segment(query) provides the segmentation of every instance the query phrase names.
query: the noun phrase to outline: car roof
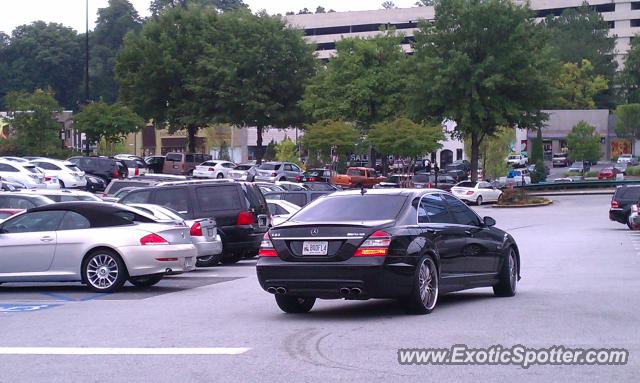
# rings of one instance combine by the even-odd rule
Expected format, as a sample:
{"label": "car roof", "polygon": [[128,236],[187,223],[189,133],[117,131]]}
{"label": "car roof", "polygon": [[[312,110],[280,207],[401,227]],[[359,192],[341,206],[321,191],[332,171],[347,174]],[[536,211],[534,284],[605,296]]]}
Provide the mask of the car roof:
{"label": "car roof", "polygon": [[18,196],[22,198],[41,200],[45,200],[48,202],[52,203],[56,202],[46,197],[41,195],[33,194],[20,193],[21,188],[20,190],[12,191],[0,191],[0,197],[6,196],[8,197],[15,196],[13,197]]}
{"label": "car roof", "polygon": [[156,219],[148,214],[134,209],[122,204],[105,202],[80,201],[74,202],[63,202],[46,205],[29,209],[27,212],[56,211],[62,210],[75,212],[84,216],[90,221],[92,227],[105,227],[112,226],[113,220],[108,219],[115,213],[123,211],[129,211],[141,215],[155,223]]}
{"label": "car roof", "polygon": [[79,190],[59,189],[20,189],[11,193],[21,194],[44,195],[95,195],[89,192]]}

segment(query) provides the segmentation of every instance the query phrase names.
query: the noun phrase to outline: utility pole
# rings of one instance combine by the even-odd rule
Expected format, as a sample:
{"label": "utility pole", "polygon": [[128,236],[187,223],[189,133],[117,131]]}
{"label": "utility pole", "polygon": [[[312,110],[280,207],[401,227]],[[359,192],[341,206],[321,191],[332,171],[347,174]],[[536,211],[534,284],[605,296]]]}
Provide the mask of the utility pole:
{"label": "utility pole", "polygon": [[[89,103],[90,98],[89,79],[89,24],[89,0],[86,0],[86,8],[85,41],[85,76],[84,80],[85,84],[85,106]],[[90,148],[89,137],[85,132],[85,143],[86,155],[89,156],[90,152]]]}

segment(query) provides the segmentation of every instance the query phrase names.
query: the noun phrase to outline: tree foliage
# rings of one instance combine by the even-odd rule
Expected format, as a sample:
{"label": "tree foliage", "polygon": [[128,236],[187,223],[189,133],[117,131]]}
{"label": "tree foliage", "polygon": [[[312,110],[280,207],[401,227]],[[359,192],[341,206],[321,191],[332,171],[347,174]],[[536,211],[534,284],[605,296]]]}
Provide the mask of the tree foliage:
{"label": "tree foliage", "polygon": [[98,143],[103,139],[109,144],[122,142],[126,135],[136,132],[142,129],[145,123],[143,119],[123,104],[109,104],[101,102],[94,102],[83,107],[82,110],[73,117],[74,127],[85,133],[91,143]]}
{"label": "tree foliage", "polygon": [[414,113],[419,117],[436,116],[456,121],[455,136],[471,139],[471,178],[476,181],[479,150],[479,146],[485,138],[495,135],[500,127],[526,127],[539,126],[544,117],[540,110],[547,100],[551,91],[551,83],[548,73],[549,61],[547,57],[545,35],[532,18],[532,13],[527,7],[517,5],[508,0],[475,1],[471,0],[440,0],[435,3],[436,16],[434,23],[422,23],[416,35],[415,52],[416,65],[409,93],[415,96],[412,101]]}
{"label": "tree foliage", "polygon": [[615,111],[616,121],[616,129],[615,129],[617,136],[623,138],[640,139],[640,104],[629,104],[625,105],[619,105]]}
{"label": "tree foliage", "polygon": [[10,38],[3,37],[0,46],[0,100],[10,91],[15,91],[31,93],[38,89],[46,89],[50,87],[54,92],[56,100],[65,108],[73,108],[77,106],[83,66],[81,45],[77,33],[71,28],[55,23],[46,23],[40,20],[28,25],[22,25],[15,28]]}
{"label": "tree foliage", "polygon": [[607,81],[604,76],[595,74],[594,69],[590,62],[585,59],[579,64],[569,63],[565,63],[559,76],[557,81],[557,85],[559,93],[558,106],[563,109],[593,109],[596,105],[595,99],[596,95],[608,89]]}
{"label": "tree foliage", "polygon": [[597,134],[595,128],[584,121],[581,121],[573,127],[570,133],[566,136],[568,151],[568,157],[574,161],[596,161],[601,157],[600,142],[600,138]]}
{"label": "tree foliage", "polygon": [[381,4],[384,9],[390,9],[397,8],[394,2],[392,1],[385,1]]}
{"label": "tree foliage", "polygon": [[628,103],[640,103],[640,38],[637,37],[632,40],[630,49],[624,63],[624,67],[620,74],[619,81],[623,99]]}
{"label": "tree foliage", "polygon": [[218,10],[225,11],[242,7],[246,7],[242,0],[152,0],[149,9],[154,16],[158,16],[162,12],[168,9],[179,7],[186,8],[190,6],[206,7],[210,7]]}
{"label": "tree foliage", "polygon": [[292,140],[287,137],[282,141],[276,145],[275,150],[276,153],[275,158],[277,161],[297,163],[300,163],[300,158],[296,145]]}
{"label": "tree foliage", "polygon": [[37,88],[33,93],[21,92],[10,92],[5,99],[12,132],[15,139],[15,143],[18,153],[25,155],[39,155],[48,156],[57,152],[59,146],[61,125],[56,121],[55,116],[61,109],[51,90],[44,91]]}
{"label": "tree foliage", "polygon": [[360,138],[360,134],[353,126],[353,124],[342,121],[330,120],[323,120],[307,126],[302,141],[302,145],[308,148],[311,156],[319,157],[323,161],[330,159],[332,147],[335,149],[335,153],[339,156],[344,156],[354,150]]}
{"label": "tree foliage", "polygon": [[[486,138],[480,145],[479,152],[480,162],[482,165],[484,179],[491,179],[495,180],[507,174],[508,168],[505,158],[511,153],[513,144],[516,137],[514,129],[508,128],[499,128],[495,135]],[[466,139],[464,143],[465,152],[471,152],[471,140]]]}
{"label": "tree foliage", "polygon": [[387,155],[394,155],[413,158],[433,152],[441,147],[440,142],[446,140],[443,131],[441,124],[418,124],[405,117],[400,117],[386,122],[382,122],[374,125],[368,135],[368,140],[378,152]]}

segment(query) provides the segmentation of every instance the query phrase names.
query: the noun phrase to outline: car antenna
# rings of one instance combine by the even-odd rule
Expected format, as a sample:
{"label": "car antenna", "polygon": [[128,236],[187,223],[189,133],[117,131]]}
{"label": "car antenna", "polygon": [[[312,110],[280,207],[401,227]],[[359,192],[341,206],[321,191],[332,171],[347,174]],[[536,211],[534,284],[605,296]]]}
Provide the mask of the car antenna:
{"label": "car antenna", "polygon": [[363,195],[367,193],[367,191],[363,185],[362,184],[360,192],[362,196]]}

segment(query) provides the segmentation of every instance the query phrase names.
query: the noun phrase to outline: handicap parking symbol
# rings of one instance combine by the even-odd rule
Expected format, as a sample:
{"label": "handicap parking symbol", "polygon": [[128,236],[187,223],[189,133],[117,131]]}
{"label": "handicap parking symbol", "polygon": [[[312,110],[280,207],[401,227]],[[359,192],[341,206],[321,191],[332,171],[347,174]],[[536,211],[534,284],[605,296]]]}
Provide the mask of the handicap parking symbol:
{"label": "handicap parking symbol", "polygon": [[0,313],[4,313],[27,312],[31,312],[54,307],[61,305],[55,304],[0,304]]}

